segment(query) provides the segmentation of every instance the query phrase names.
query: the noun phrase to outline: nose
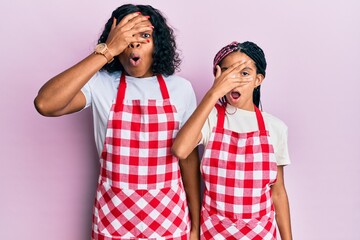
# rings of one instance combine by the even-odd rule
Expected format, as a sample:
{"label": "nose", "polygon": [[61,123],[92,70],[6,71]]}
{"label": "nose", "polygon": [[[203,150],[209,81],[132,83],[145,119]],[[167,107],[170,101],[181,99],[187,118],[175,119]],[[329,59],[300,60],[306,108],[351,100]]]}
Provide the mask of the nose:
{"label": "nose", "polygon": [[142,45],[138,42],[133,42],[129,44],[129,47],[132,48],[138,48]]}

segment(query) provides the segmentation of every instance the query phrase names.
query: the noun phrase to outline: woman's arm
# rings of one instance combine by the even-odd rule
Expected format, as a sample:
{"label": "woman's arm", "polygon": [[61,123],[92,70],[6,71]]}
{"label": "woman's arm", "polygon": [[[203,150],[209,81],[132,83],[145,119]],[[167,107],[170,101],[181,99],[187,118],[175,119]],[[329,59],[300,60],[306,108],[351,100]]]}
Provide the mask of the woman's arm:
{"label": "woman's arm", "polygon": [[39,113],[45,116],[59,116],[81,110],[85,106],[86,102],[85,96],[83,94],[80,90],[96,72],[102,68],[107,62],[106,58],[100,55],[92,54],[77,64],[51,79],[41,87],[37,96],[34,101],[35,107]]}
{"label": "woman's arm", "polygon": [[[86,102],[85,96],[83,94],[80,90],[90,79],[93,75],[103,67],[107,63],[107,59],[103,56],[99,54],[92,54],[77,64],[54,77],[44,84],[39,91],[37,96],[34,101],[35,107],[40,114],[47,116],[59,116],[81,110],[85,106]],[[136,41],[146,44],[146,40],[140,37],[137,33],[145,31],[152,30],[152,27],[145,23],[149,19],[145,16],[139,15],[139,13],[132,13],[123,18],[117,26],[115,18],[114,20],[106,43],[109,51],[112,56],[118,56],[127,47],[130,42]]]}
{"label": "woman's arm", "polygon": [[238,62],[226,70],[222,73],[219,66],[215,67],[217,68],[214,84],[205,95],[204,97],[194,112],[184,125],[180,130],[177,135],[172,147],[172,153],[180,159],[186,159],[187,157],[193,150],[201,139],[201,130],[204,124],[212,109],[218,100],[229,92],[233,89],[246,83],[240,77],[239,73],[241,69],[245,67],[248,62]]}
{"label": "woman's arm", "polygon": [[200,231],[200,206],[201,208],[200,199],[200,163],[197,148],[192,151],[192,152],[187,158],[179,162],[182,177],[186,194],[190,212],[191,224],[190,240],[194,240],[199,239]]}
{"label": "woman's arm", "polygon": [[290,216],[290,211],[287,193],[285,188],[284,181],[284,177],[283,166],[278,166],[278,172],[277,179],[276,183],[272,186],[272,199],[274,204],[276,216],[276,220],[280,233],[281,239],[284,240],[292,240],[292,236]]}

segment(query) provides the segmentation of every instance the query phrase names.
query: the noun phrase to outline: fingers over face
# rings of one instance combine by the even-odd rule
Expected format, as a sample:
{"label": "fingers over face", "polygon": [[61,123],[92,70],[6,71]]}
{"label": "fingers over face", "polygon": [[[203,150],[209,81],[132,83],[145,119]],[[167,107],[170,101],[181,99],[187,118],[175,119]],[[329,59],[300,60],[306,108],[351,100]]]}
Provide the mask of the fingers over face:
{"label": "fingers over face", "polygon": [[145,32],[151,34],[152,34],[153,30],[153,25],[152,27],[151,23],[140,23],[136,25],[131,29],[129,31],[133,34],[139,33],[143,33]]}
{"label": "fingers over face", "polygon": [[129,35],[131,37],[129,40],[130,43],[133,42],[149,43],[153,38],[152,38],[153,28],[145,25],[146,26],[142,25],[144,26],[139,25],[128,31]]}
{"label": "fingers over face", "polygon": [[152,25],[150,21],[149,20],[150,17],[149,16],[145,16],[140,14],[128,20],[126,20],[127,15],[123,20],[122,19],[118,26],[119,28],[123,28],[125,31],[129,30],[133,28],[139,24],[145,24]]}
{"label": "fingers over face", "polygon": [[120,21],[118,26],[121,27],[123,26],[132,19],[135,18],[141,14],[140,12],[134,12],[136,13],[131,13],[127,15]]}
{"label": "fingers over face", "polygon": [[252,60],[248,60],[246,61],[241,61],[237,62],[230,66],[230,68],[226,69],[230,71],[228,72],[232,72],[234,71],[239,72],[244,69],[244,68],[249,66],[253,61]]}
{"label": "fingers over face", "polygon": [[142,37],[143,36],[137,35],[136,35],[132,37],[130,42],[129,45],[130,46],[135,43],[137,43],[146,44],[150,42],[150,40]]}
{"label": "fingers over face", "polygon": [[111,30],[115,28],[116,26],[117,21],[115,17],[113,19],[112,27],[111,25]]}

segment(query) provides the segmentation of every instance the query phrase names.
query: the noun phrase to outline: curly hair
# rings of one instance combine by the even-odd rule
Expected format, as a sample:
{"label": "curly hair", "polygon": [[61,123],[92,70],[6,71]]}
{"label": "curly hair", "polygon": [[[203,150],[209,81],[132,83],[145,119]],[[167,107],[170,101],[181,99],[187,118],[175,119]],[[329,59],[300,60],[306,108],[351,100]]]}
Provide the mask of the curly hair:
{"label": "curly hair", "polygon": [[[110,19],[108,20],[100,37],[97,43],[105,43],[107,39],[113,22],[113,18],[116,18],[118,24],[129,13],[140,12],[146,16],[150,16],[150,20],[154,28],[153,32],[154,46],[152,72],[155,74],[160,74],[167,76],[174,74],[175,70],[178,70],[181,63],[181,60],[178,53],[173,29],[169,27],[165,18],[160,11],[149,5],[141,5],[125,4],[113,11]],[[105,65],[101,70],[105,70],[109,72],[123,71],[124,69],[120,62],[116,57],[114,61]]]}
{"label": "curly hair", "polygon": [[[219,65],[226,56],[235,51],[239,51],[245,54],[251,58],[255,62],[256,70],[257,74],[262,74],[265,78],[266,74],[266,70],[267,64],[264,52],[259,46],[252,42],[248,41],[241,43],[234,41],[221,49],[214,57],[213,66],[213,72],[215,76],[216,70],[216,65]],[[260,91],[261,85],[254,89],[253,96],[253,102],[258,108],[261,104],[260,95],[261,97]],[[225,96],[219,101],[224,104],[226,100]]]}

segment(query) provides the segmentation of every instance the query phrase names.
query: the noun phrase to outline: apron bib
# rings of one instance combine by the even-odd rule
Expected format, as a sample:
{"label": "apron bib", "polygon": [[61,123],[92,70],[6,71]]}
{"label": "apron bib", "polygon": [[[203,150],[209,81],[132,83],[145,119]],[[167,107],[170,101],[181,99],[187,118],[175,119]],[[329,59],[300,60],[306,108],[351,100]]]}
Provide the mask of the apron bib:
{"label": "apron bib", "polygon": [[125,74],[121,74],[117,97],[114,101],[110,111],[104,146],[100,160],[101,169],[94,208],[92,238],[100,240],[149,239],[187,239],[190,231],[188,208],[177,158],[171,154],[171,145],[179,129],[179,121],[175,119],[176,109],[170,102],[169,96],[165,82],[161,75],[157,76],[163,98],[159,100],[124,100],[126,88]]}
{"label": "apron bib", "polygon": [[205,189],[202,209],[201,214],[201,239],[244,239],[271,240],[276,239],[276,227],[274,219],[274,209],[271,198],[271,190],[270,186],[275,183],[277,175],[277,167],[273,147],[270,142],[269,135],[265,128],[264,120],[259,109],[254,106],[259,129],[259,131],[244,133],[239,133],[224,129],[225,111],[225,107],[216,104],[218,115],[217,125],[213,130],[204,152],[204,156],[201,165],[201,170],[205,185]]}

